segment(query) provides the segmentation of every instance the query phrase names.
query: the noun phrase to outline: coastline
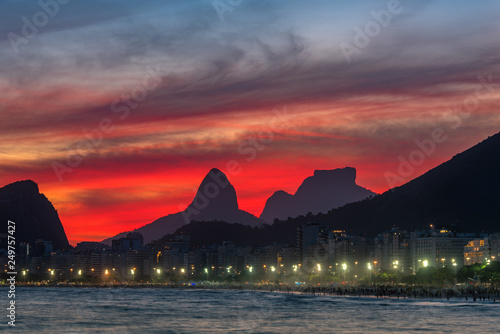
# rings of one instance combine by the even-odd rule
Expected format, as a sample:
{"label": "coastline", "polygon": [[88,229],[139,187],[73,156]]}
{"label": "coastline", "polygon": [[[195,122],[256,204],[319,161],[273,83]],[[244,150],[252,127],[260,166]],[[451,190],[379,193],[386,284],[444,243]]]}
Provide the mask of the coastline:
{"label": "coastline", "polygon": [[[458,301],[489,302],[495,303],[500,301],[500,289],[495,289],[475,286],[464,289],[459,289],[452,287],[425,287],[419,286],[402,288],[390,286],[363,287],[341,286],[329,285],[331,286],[306,286],[262,284],[235,284],[213,283],[209,284],[199,283],[182,283],[178,284],[170,283],[133,283],[97,284],[82,283],[76,284],[67,283],[51,284],[28,284],[18,283],[16,287],[23,288],[77,288],[84,289],[88,288],[109,289],[162,289],[191,290],[228,291],[244,291],[278,293],[318,296],[324,296],[348,298],[401,299],[436,301],[443,300],[449,301],[452,300]],[[1,283],[0,287],[7,287],[9,286]]]}

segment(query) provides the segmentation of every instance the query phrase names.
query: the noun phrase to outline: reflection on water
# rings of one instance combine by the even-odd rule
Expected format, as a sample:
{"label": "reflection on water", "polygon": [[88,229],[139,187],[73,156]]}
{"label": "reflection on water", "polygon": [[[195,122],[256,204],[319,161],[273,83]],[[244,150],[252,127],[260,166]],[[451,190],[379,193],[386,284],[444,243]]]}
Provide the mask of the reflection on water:
{"label": "reflection on water", "polygon": [[[432,333],[500,333],[500,303],[485,302],[443,301],[401,299],[351,298],[263,292],[156,289],[52,288],[20,288],[16,296],[16,332],[58,333],[291,333],[380,333],[421,331]],[[6,321],[0,329],[5,329]]]}

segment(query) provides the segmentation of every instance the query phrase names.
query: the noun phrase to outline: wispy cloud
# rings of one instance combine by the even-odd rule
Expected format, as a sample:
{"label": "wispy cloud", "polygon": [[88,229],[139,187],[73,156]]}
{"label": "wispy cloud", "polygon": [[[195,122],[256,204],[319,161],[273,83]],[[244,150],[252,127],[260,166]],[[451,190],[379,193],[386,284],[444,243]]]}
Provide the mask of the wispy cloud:
{"label": "wispy cloud", "polygon": [[[113,196],[111,188],[123,183],[142,182],[147,185],[137,198],[144,199],[155,179],[171,173],[186,181],[182,184],[166,177],[165,182],[178,188],[182,196],[169,196],[169,208],[148,206],[148,215],[141,222],[139,208],[130,224],[145,224],[150,217],[175,211],[179,203],[189,201],[190,192],[206,170],[240,157],[238,145],[269,122],[273,109],[286,105],[293,116],[286,128],[276,132],[273,142],[235,181],[239,187],[241,206],[257,214],[272,188],[284,187],[291,191],[297,182],[316,168],[358,167],[361,184],[377,191],[385,190],[384,172],[397,164],[397,155],[412,148],[414,139],[423,137],[436,126],[449,127],[448,115],[453,105],[461,102],[477,84],[478,76],[492,73],[493,85],[497,85],[500,68],[500,48],[497,42],[500,26],[496,17],[500,3],[490,0],[472,4],[466,1],[401,1],[405,11],[393,18],[392,23],[348,64],[338,45],[344,41],[352,41],[356,26],[363,26],[372,19],[371,11],[386,8],[387,1],[336,2],[319,0],[310,2],[281,0],[270,2],[244,1],[221,21],[210,0],[190,1],[101,1],[71,2],[60,7],[58,13],[15,53],[8,33],[22,35],[23,17],[32,20],[34,14],[43,9],[36,3],[10,1],[0,3],[0,182],[4,184],[20,179],[34,178],[63,206],[59,213],[72,221],[84,221],[85,211],[70,206],[61,199],[71,189],[71,198],[87,208],[101,209],[103,203],[117,209],[134,203],[133,197]],[[498,130],[500,123],[497,108],[500,94],[494,92],[481,102],[481,107],[416,174],[421,173]],[[95,129],[103,118],[109,118],[115,127],[63,183],[59,183],[51,167],[52,161],[63,161],[85,137],[82,131]],[[161,84],[147,92],[147,97],[124,120],[112,109],[113,101],[124,101],[143,80],[148,66],[161,66]],[[273,176],[275,182],[263,182],[261,188],[242,180]],[[102,222],[110,225],[109,231],[121,231],[120,222],[110,222],[112,213]],[[91,177],[97,182],[93,190],[85,190],[82,180]],[[100,192],[97,183],[107,179],[117,181],[109,183],[110,189]],[[289,176],[284,177],[282,167],[295,160]]]}

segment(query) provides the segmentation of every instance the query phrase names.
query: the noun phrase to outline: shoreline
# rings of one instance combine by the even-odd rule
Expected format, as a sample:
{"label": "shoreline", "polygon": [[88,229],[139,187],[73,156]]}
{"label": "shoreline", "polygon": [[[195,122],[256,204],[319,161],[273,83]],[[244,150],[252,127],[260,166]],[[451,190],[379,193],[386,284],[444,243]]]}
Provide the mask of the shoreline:
{"label": "shoreline", "polygon": [[[79,284],[62,283],[56,284],[19,284],[18,282],[17,287],[22,288],[66,288],[129,289],[165,289],[188,290],[231,291],[244,291],[277,293],[346,298],[400,299],[436,301],[461,301],[466,302],[470,301],[489,302],[495,303],[500,301],[500,290],[496,289],[481,287],[475,287],[464,289],[460,289],[449,287],[407,287],[379,286],[375,287],[325,286],[299,286],[264,284],[226,284],[214,283],[210,284],[196,283],[186,283],[182,284],[166,283],[141,283],[89,284],[91,283]],[[8,285],[1,284],[0,287],[8,287]]]}

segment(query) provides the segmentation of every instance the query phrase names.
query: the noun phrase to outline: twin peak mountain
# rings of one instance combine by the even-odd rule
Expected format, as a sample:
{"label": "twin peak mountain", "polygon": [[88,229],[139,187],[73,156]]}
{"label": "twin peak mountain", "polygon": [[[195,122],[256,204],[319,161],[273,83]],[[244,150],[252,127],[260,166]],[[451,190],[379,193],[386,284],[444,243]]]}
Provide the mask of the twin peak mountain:
{"label": "twin peak mountain", "polygon": [[[346,204],[362,200],[376,194],[356,184],[356,171],[353,167],[332,170],[316,170],[312,176],[305,179],[294,195],[281,190],[274,193],[267,201],[264,209],[259,218],[239,208],[235,189],[223,172],[214,168],[203,179],[191,204],[183,211],[163,217],[134,231],[142,233],[146,242],[155,240],[167,234],[172,233],[182,226],[192,221],[213,221],[217,220],[253,226],[257,226],[268,223],[272,224],[275,219],[283,219],[309,213],[315,214],[328,211]],[[115,239],[125,236],[127,231],[111,238]],[[109,243],[110,239],[104,241]]]}
{"label": "twin peak mountain", "polygon": [[[260,218],[239,209],[235,190],[225,175],[217,169],[211,170],[201,184],[193,201],[185,210],[159,219],[136,230],[142,233],[146,241],[156,240],[176,230],[191,221],[209,221],[218,220],[255,226],[294,216],[320,212],[329,213],[310,218],[322,222],[335,222],[335,229],[348,229],[354,234],[376,235],[395,226],[409,230],[426,228],[431,224],[451,227],[464,231],[478,232],[483,231],[498,232],[500,219],[500,179],[498,171],[500,167],[500,132],[431,170],[401,186],[390,190],[369,200],[360,200],[375,194],[355,184],[356,172],[354,168],[317,171],[303,182],[294,195],[281,191],[276,192],[268,199]],[[30,242],[39,239],[52,240],[54,249],[67,249],[69,244],[57,212],[47,198],[40,192],[35,182],[27,180],[13,183],[0,189],[0,221],[14,221],[16,225],[16,242]],[[283,226],[296,227],[305,221],[300,218],[288,220]],[[6,239],[8,223],[0,232],[0,245]],[[125,232],[113,238],[125,236]],[[290,235],[294,236],[293,229]]]}

